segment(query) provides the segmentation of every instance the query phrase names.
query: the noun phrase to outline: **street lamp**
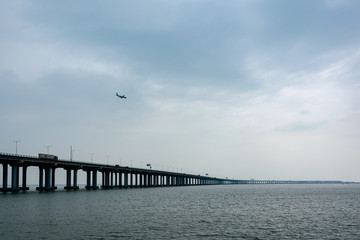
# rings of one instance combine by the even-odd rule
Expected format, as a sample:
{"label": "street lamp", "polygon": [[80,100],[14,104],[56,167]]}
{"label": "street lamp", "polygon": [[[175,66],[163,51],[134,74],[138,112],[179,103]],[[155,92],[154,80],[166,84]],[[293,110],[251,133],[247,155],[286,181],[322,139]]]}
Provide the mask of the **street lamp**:
{"label": "street lamp", "polygon": [[47,148],[47,154],[49,154],[49,148],[53,146],[49,145],[44,147]]}
{"label": "street lamp", "polygon": [[70,151],[70,161],[74,160],[73,159],[73,152],[76,151],[76,150],[72,148],[72,146],[71,144]]}
{"label": "street lamp", "polygon": [[96,153],[89,153],[91,156],[91,163],[93,163],[93,155]]}
{"label": "street lamp", "polygon": [[16,140],[14,141],[16,144],[16,155],[18,152],[18,143],[22,141],[20,140]]}

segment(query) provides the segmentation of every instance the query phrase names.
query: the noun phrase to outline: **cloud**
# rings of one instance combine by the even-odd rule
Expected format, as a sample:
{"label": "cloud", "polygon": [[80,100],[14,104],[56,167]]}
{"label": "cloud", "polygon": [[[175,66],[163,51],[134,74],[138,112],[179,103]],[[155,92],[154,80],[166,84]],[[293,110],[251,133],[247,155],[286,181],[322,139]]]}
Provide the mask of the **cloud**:
{"label": "cloud", "polygon": [[[333,162],[328,172],[339,167],[342,154],[352,164],[359,154],[353,148],[349,155],[345,145],[354,146],[358,139],[359,128],[356,123],[359,118],[359,46],[357,2],[351,1],[332,7],[334,2],[299,2],[290,4],[286,1],[273,2],[259,1],[206,1],[186,2],[182,1],[110,2],[103,3],[91,2],[43,2],[28,1],[24,2],[6,2],[0,12],[0,53],[0,108],[4,113],[0,119],[3,149],[12,149],[12,138],[21,138],[24,151],[35,154],[50,144],[60,157],[67,157],[70,144],[77,148],[76,158],[89,159],[89,152],[95,152],[97,161],[104,162],[109,154],[113,163],[121,157],[126,161],[158,162],[156,164],[202,171],[206,165],[208,172],[239,177],[306,179],[320,174],[326,158]],[[115,97],[115,91],[128,96],[123,102]],[[317,165],[308,172],[309,165],[315,161]],[[335,154],[325,153],[325,149],[331,149]]]}

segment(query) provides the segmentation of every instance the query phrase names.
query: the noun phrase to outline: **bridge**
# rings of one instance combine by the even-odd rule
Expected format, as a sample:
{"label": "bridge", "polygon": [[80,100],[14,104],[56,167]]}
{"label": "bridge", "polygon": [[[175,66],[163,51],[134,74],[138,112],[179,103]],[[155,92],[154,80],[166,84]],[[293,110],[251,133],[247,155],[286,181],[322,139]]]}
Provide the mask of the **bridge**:
{"label": "bridge", "polygon": [[[102,174],[102,182],[100,187],[104,189],[117,188],[159,187],[180,186],[210,185],[231,184],[311,184],[315,183],[340,184],[344,182],[340,181],[287,181],[265,180],[238,180],[182,173],[129,167],[114,165],[109,165],[81,162],[65,160],[49,159],[41,158],[33,156],[17,155],[6,153],[0,153],[0,163],[3,167],[3,171],[2,188],[0,188],[0,192],[16,192],[29,190],[27,183],[27,168],[30,166],[38,167],[39,171],[37,191],[52,191],[57,189],[55,179],[56,169],[61,168],[66,171],[66,184],[64,189],[69,190],[75,190],[79,189],[77,178],[78,170],[86,171],[86,189],[99,189],[97,181],[98,172]],[[18,182],[22,173],[22,183]],[[10,175],[10,183],[8,181]]]}

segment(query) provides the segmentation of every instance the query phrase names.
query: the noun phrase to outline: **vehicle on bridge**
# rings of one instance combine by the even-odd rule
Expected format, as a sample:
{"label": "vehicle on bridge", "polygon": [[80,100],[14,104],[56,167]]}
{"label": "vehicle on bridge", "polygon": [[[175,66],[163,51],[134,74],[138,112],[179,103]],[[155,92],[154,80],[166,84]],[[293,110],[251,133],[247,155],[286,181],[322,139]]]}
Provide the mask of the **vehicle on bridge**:
{"label": "vehicle on bridge", "polygon": [[39,159],[53,160],[57,161],[58,159],[58,157],[54,155],[49,154],[39,153],[38,156]]}

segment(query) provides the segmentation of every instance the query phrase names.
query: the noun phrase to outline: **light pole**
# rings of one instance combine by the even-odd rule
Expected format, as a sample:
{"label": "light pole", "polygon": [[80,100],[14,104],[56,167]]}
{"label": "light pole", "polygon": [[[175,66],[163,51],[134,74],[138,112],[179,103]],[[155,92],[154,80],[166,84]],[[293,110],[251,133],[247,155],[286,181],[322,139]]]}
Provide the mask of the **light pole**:
{"label": "light pole", "polygon": [[73,159],[73,152],[76,151],[76,150],[72,148],[72,146],[71,144],[70,151],[70,161],[74,160]]}
{"label": "light pole", "polygon": [[107,156],[107,165],[109,165],[109,157],[111,156],[107,155],[106,158]]}
{"label": "light pole", "polygon": [[46,146],[44,147],[47,148],[47,154],[49,154],[49,148],[53,146],[51,145]]}
{"label": "light pole", "polygon": [[16,155],[18,152],[18,143],[22,141],[20,140],[16,140],[14,141],[16,145]]}
{"label": "light pole", "polygon": [[91,156],[91,163],[93,163],[93,155],[96,153],[89,153]]}

